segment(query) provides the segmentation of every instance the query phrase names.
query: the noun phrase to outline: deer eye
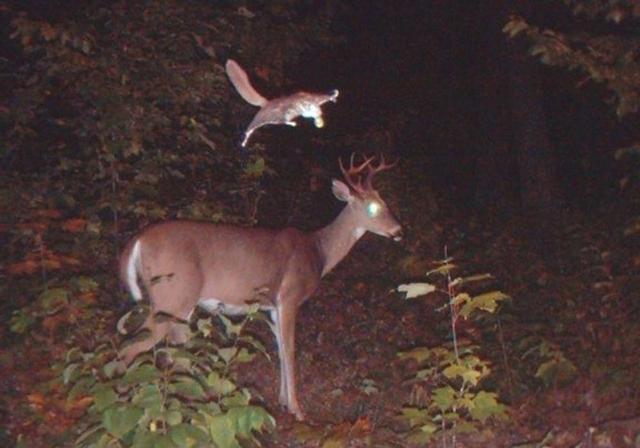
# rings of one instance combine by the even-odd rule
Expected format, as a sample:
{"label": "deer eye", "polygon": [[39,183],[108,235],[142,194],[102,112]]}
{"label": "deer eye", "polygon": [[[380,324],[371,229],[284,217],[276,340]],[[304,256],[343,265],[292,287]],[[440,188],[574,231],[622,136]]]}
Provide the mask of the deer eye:
{"label": "deer eye", "polygon": [[375,201],[372,201],[367,204],[366,209],[368,216],[372,218],[377,216],[382,208],[380,203],[379,203]]}

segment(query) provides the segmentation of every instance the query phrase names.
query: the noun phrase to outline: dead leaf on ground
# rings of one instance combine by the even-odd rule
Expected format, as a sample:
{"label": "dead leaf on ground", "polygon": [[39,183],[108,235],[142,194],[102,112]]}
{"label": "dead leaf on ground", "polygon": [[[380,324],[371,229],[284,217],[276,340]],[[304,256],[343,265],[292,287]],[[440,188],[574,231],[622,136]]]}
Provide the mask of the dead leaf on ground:
{"label": "dead leaf on ground", "polygon": [[62,227],[64,231],[68,231],[74,233],[79,233],[83,232],[86,228],[87,220],[80,218],[74,218],[68,220],[64,222]]}

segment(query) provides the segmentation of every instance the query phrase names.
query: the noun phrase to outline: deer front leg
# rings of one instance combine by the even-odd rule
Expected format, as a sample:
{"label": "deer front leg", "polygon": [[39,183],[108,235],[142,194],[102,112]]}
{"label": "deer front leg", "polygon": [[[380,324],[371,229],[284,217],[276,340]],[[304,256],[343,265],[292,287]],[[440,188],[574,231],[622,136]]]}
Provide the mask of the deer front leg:
{"label": "deer front leg", "polygon": [[274,322],[273,330],[276,337],[280,362],[280,387],[279,402],[288,409],[290,413],[294,414],[297,420],[304,420],[305,416],[298,402],[295,381],[295,320],[297,308],[285,305],[283,305],[280,301],[272,313],[272,318]]}

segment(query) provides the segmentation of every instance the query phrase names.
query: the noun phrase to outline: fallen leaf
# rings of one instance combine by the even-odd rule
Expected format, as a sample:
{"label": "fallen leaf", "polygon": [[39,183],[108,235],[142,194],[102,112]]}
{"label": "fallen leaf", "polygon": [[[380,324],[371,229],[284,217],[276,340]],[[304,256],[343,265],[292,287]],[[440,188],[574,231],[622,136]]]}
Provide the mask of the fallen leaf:
{"label": "fallen leaf", "polygon": [[62,215],[60,211],[56,209],[42,209],[36,211],[34,215],[44,217],[51,218],[60,218]]}
{"label": "fallen leaf", "polygon": [[62,226],[63,230],[68,231],[74,233],[78,233],[83,232],[86,228],[87,220],[80,218],[73,218],[75,219],[70,219],[64,222]]}
{"label": "fallen leaf", "polygon": [[38,263],[34,260],[27,260],[15,263],[7,266],[7,272],[14,275],[29,274],[33,274],[39,267]]}

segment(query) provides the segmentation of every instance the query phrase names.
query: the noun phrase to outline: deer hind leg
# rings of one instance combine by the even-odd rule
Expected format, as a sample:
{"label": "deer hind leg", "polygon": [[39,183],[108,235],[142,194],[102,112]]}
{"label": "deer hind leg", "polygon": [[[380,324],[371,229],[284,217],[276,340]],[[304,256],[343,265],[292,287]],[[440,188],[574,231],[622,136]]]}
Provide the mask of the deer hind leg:
{"label": "deer hind leg", "polygon": [[142,328],[150,332],[149,336],[145,339],[133,343],[127,346],[120,352],[119,357],[128,365],[133,361],[138,354],[148,351],[167,335],[171,330],[172,326],[172,322],[157,322],[153,316],[149,316]]}
{"label": "deer hind leg", "polygon": [[284,355],[284,348],[281,334],[278,308],[276,307],[270,312],[273,323],[272,330],[276,339],[279,362],[280,383],[279,398],[279,403],[285,407],[287,404],[287,384],[285,372]]}
{"label": "deer hind leg", "polygon": [[[153,284],[150,296],[152,307],[152,314],[147,319],[143,327],[150,331],[150,335],[146,339],[134,343],[126,347],[119,356],[128,364],[140,353],[147,351],[167,336],[170,344],[184,344],[189,338],[190,334],[187,322],[190,317],[196,302],[195,298],[199,292],[198,282],[194,281],[190,287],[185,289],[185,285],[165,279],[165,283]],[[180,271],[168,278],[180,278]],[[183,322],[178,321],[174,319],[182,320]]]}

